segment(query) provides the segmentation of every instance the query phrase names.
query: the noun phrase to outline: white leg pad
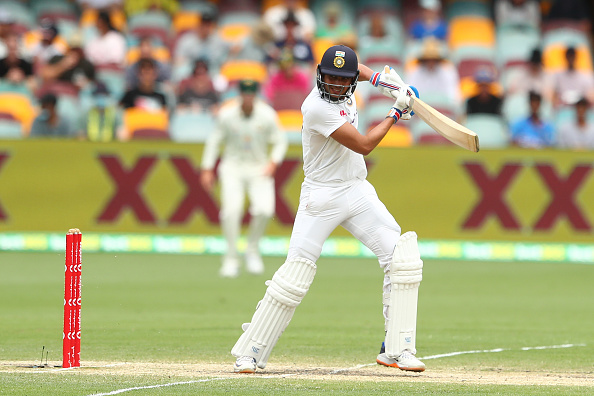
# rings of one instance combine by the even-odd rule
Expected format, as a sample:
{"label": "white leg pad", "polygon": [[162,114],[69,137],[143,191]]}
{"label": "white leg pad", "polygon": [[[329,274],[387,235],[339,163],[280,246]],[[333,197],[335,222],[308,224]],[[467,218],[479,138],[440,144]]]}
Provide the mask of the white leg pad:
{"label": "white leg pad", "polygon": [[409,350],[414,354],[416,353],[415,344],[418,295],[418,290],[422,277],[422,269],[423,265],[417,245],[417,236],[415,232],[407,232],[401,236],[394,251],[390,271],[391,287],[386,338],[385,341],[386,353],[389,357],[396,358],[405,350]]}
{"label": "white leg pad", "polygon": [[246,356],[251,356],[255,358],[258,366],[263,369],[274,346],[288,325],[296,308],[304,297],[313,281],[317,267],[313,261],[303,258],[296,258],[284,263],[275,273],[272,280],[267,282],[268,287],[264,297],[260,302],[249,326],[241,326],[247,328],[236,343],[231,352],[235,357]]}

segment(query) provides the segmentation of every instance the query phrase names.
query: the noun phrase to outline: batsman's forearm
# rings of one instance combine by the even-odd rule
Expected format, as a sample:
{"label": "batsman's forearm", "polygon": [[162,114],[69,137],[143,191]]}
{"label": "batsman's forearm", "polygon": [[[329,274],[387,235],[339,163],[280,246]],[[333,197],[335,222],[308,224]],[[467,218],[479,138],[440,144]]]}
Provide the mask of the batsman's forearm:
{"label": "batsman's forearm", "polygon": [[394,118],[388,117],[379,124],[369,131],[365,136],[367,139],[366,150],[361,154],[365,155],[369,154],[372,150],[376,148],[382,140],[387,134],[390,129],[394,124]]}
{"label": "batsman's forearm", "polygon": [[359,64],[359,74],[358,81],[369,81],[372,76],[374,73],[374,71],[365,65],[360,63]]}

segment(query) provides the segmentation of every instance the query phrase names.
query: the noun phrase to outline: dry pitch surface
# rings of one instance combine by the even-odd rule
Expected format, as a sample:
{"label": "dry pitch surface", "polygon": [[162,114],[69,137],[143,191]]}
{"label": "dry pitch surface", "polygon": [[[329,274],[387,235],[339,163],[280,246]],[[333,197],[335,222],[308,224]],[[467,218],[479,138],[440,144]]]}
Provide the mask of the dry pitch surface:
{"label": "dry pitch surface", "polygon": [[84,361],[79,369],[63,369],[53,366],[59,363],[50,363],[49,367],[44,368],[31,366],[30,362],[2,361],[0,365],[0,373],[50,373],[56,375],[68,375],[75,372],[90,375],[139,376],[154,375],[160,377],[169,376],[174,383],[177,378],[186,381],[196,379],[214,378],[218,380],[236,379],[246,375],[253,378],[272,379],[286,378],[312,380],[333,380],[363,382],[397,381],[402,382],[433,382],[457,384],[536,385],[577,386],[594,387],[594,372],[559,372],[513,371],[489,369],[481,370],[472,369],[438,370],[429,369],[422,373],[405,372],[397,369],[371,364],[352,367],[330,367],[294,365],[269,364],[267,368],[254,374],[235,374],[232,370],[232,363],[226,364],[205,363],[195,364],[173,363],[117,363]]}

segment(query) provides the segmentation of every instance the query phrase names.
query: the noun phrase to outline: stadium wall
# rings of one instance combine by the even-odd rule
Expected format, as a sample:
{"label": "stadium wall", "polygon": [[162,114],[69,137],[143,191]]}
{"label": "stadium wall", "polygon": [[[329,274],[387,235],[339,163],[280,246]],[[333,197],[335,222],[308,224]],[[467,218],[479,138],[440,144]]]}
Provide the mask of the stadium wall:
{"label": "stadium wall", "polygon": [[[594,239],[594,152],[575,152],[551,150],[534,151],[513,149],[467,153],[455,147],[417,147],[403,149],[379,148],[368,157],[369,179],[404,230],[416,230],[420,238],[465,241],[571,243],[591,244]],[[151,141],[101,144],[87,142],[51,141],[5,141],[0,143],[0,233],[62,232],[75,226],[88,233],[114,233],[176,235],[219,235],[218,212],[218,189],[208,195],[198,183],[199,167],[203,146]],[[290,233],[303,177],[300,147],[295,146],[290,149],[277,175],[277,209],[275,218],[267,231],[270,236],[286,236]],[[349,235],[340,228],[332,236],[341,237]]]}

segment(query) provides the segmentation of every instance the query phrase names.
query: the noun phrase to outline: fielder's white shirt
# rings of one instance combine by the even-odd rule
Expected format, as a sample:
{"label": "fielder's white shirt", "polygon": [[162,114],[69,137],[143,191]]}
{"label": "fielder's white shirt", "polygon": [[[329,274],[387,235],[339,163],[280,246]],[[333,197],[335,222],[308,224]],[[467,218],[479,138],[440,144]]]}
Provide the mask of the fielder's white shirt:
{"label": "fielder's white shirt", "polygon": [[317,87],[314,87],[302,105],[301,109],[303,116],[302,137],[304,172],[306,182],[329,184],[344,184],[366,179],[367,171],[363,155],[349,149],[331,138],[331,134],[346,122],[351,123],[356,129],[358,125],[358,117],[355,96],[342,103],[330,103],[322,98]]}
{"label": "fielder's white shirt", "polygon": [[220,144],[224,144],[224,150],[221,161],[242,164],[264,165],[271,161],[278,164],[284,159],[288,146],[288,140],[286,135],[279,125],[277,114],[272,107],[260,100],[256,100],[252,114],[247,118],[241,109],[241,101],[237,100],[220,109],[217,119],[216,128],[207,140],[204,150],[202,165],[202,169],[213,169],[218,157]]}

